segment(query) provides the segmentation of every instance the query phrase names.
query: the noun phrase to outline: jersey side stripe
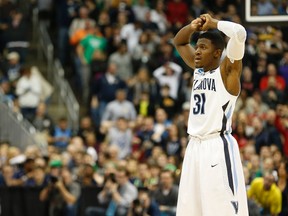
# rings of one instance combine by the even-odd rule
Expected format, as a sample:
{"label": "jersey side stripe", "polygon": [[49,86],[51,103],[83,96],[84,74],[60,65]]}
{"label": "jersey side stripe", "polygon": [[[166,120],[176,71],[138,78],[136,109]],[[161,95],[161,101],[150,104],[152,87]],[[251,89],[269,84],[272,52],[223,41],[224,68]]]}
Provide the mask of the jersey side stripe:
{"label": "jersey side stripe", "polygon": [[229,151],[228,143],[224,135],[224,134],[219,135],[221,136],[224,146],[224,150],[226,166],[227,173],[229,186],[234,196],[234,189],[233,178],[232,174],[231,163]]}

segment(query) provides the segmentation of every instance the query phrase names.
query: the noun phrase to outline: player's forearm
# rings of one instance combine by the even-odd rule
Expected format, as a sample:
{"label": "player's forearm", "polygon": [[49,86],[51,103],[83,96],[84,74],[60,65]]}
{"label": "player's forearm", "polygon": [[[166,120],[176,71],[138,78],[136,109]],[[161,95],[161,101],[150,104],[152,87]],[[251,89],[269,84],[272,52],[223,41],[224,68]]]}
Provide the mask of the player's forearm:
{"label": "player's forearm", "polygon": [[246,33],[245,28],[241,25],[233,22],[225,21],[218,21],[217,24],[217,28],[221,31],[226,35],[232,39],[234,39],[241,43],[245,42],[246,37]]}
{"label": "player's forearm", "polygon": [[176,34],[176,36],[174,38],[173,42],[175,46],[180,46],[188,44],[190,44],[190,40],[192,35],[196,30],[192,29],[190,24],[185,26]]}
{"label": "player's forearm", "polygon": [[245,29],[242,25],[227,21],[219,21],[217,24],[217,28],[229,37],[231,38],[228,42],[226,49],[227,53],[227,57],[233,62],[235,60],[240,60],[242,59],[244,55],[245,46],[246,34],[247,36]]}

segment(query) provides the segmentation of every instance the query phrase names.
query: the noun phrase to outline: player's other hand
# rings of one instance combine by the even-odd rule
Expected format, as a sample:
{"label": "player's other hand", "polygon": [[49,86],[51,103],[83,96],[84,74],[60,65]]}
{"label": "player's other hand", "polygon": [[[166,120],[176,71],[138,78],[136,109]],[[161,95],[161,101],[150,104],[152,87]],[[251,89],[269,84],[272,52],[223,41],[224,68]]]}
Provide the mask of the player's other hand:
{"label": "player's other hand", "polygon": [[200,19],[201,19],[203,23],[201,27],[200,28],[201,31],[206,31],[210,29],[216,29],[217,27],[218,20],[213,18],[212,18],[210,14],[202,14],[201,16],[200,14]]}
{"label": "player's other hand", "polygon": [[204,23],[202,19],[201,18],[197,18],[193,20],[192,20],[190,25],[192,30],[195,31],[200,31],[202,26]]}

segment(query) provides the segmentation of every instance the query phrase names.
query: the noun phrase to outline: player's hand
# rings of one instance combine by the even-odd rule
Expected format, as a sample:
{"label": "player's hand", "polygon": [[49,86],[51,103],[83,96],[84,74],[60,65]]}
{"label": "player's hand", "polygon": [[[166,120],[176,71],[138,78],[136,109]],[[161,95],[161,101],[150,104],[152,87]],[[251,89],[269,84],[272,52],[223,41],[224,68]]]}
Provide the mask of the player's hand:
{"label": "player's hand", "polygon": [[202,19],[203,24],[200,28],[201,31],[206,31],[210,29],[216,29],[217,27],[218,20],[213,18],[212,18],[210,14],[203,14],[201,15],[200,16],[201,21]]}
{"label": "player's hand", "polygon": [[200,31],[202,26],[204,23],[202,19],[201,18],[197,18],[193,20],[192,20],[190,25],[192,30],[195,31]]}

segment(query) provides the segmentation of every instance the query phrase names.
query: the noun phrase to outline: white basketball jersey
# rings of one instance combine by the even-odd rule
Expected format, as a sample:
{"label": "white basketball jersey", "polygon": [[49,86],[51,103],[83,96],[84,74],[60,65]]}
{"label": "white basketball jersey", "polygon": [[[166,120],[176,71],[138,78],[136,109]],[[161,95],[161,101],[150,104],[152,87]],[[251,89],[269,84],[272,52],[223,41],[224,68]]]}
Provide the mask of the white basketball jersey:
{"label": "white basketball jersey", "polygon": [[187,131],[189,135],[201,137],[217,133],[231,133],[232,116],[237,98],[237,96],[231,95],[226,89],[223,83],[220,70],[220,66],[217,69],[206,72],[204,72],[202,68],[194,70],[194,78],[191,97],[189,118],[188,121],[188,127]]}

